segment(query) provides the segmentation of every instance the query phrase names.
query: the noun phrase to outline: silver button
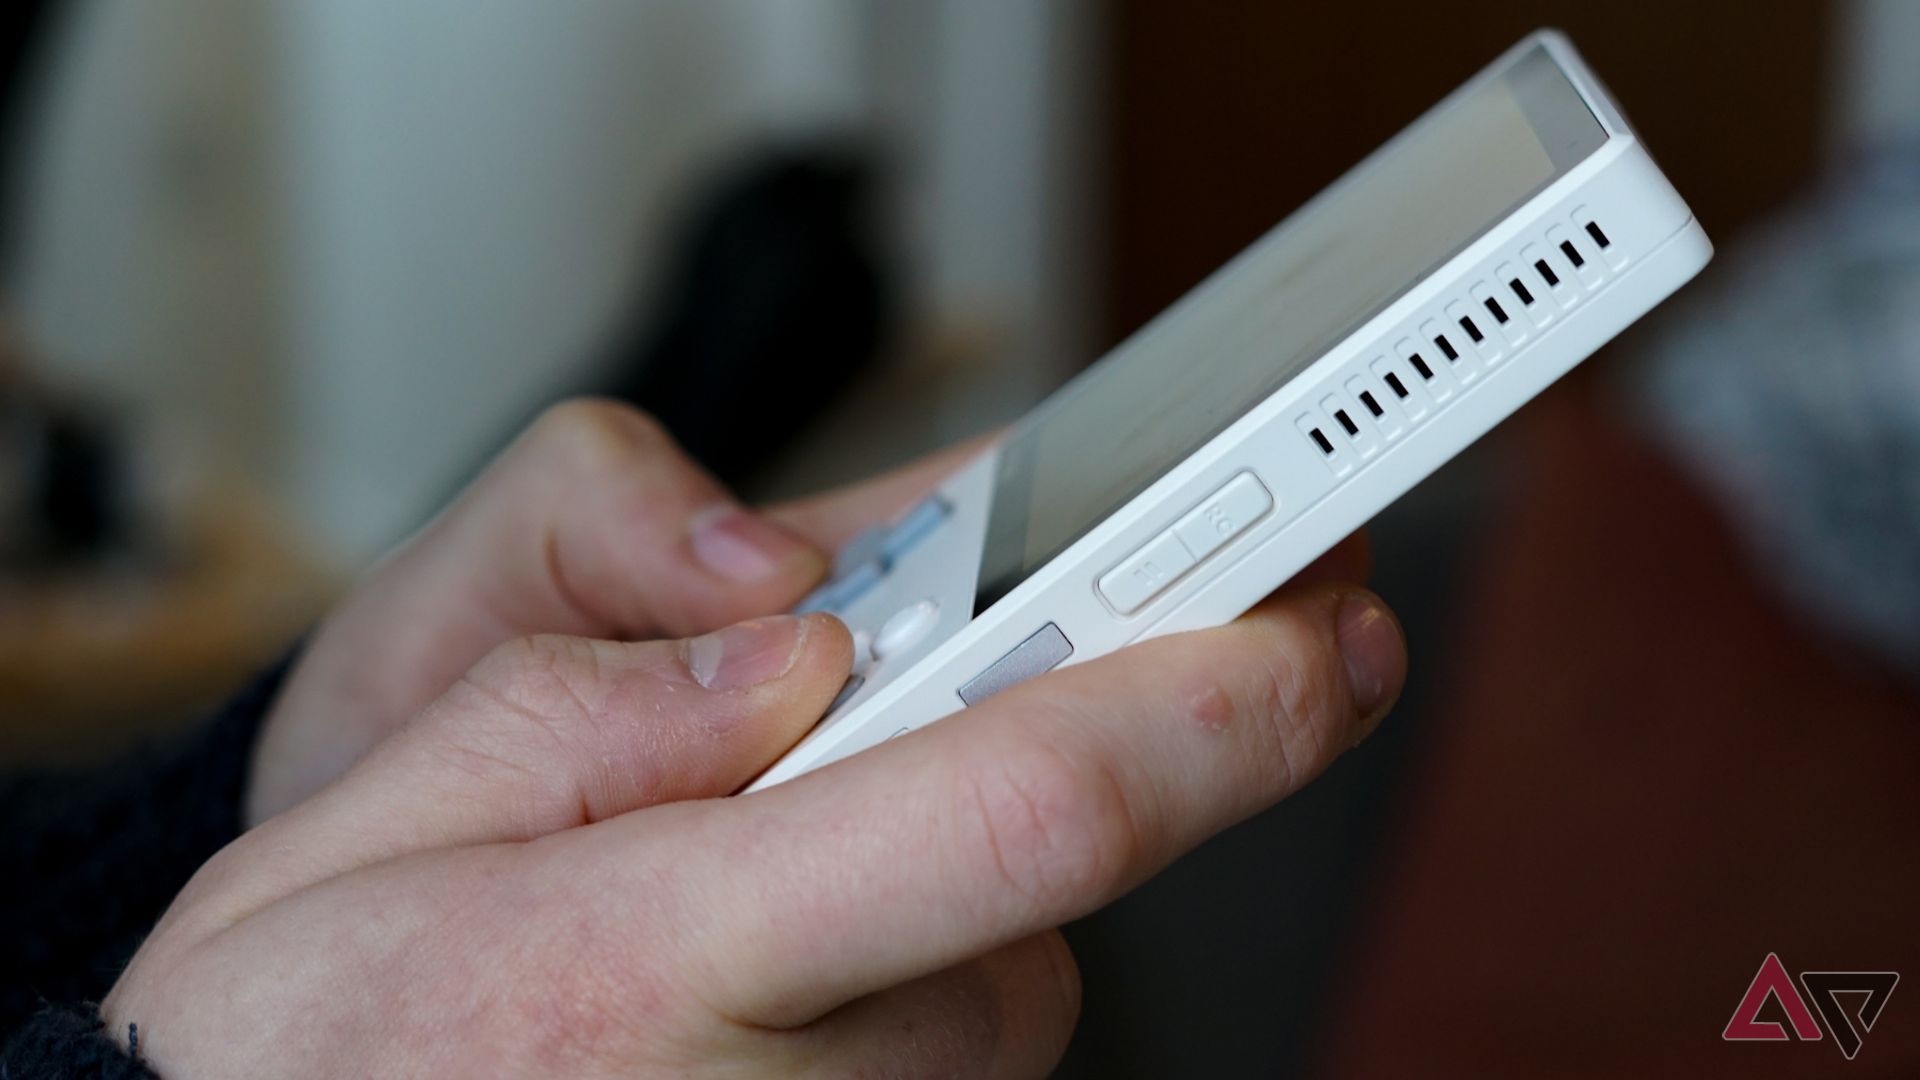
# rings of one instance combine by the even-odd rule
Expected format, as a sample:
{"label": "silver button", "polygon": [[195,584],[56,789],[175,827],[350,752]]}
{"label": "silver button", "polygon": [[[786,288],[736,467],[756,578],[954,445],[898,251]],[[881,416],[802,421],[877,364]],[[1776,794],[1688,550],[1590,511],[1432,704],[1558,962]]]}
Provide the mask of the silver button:
{"label": "silver button", "polygon": [[1009,687],[1049,671],[1071,655],[1074,648],[1055,623],[1048,623],[959,688],[958,694],[967,705],[972,706]]}

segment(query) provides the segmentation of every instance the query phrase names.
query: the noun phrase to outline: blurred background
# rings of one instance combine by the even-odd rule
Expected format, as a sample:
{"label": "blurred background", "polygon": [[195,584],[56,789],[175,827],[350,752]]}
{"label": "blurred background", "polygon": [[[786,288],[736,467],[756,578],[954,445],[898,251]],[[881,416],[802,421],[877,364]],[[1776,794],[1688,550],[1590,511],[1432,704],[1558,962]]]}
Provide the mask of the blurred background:
{"label": "blurred background", "polygon": [[[1383,731],[1302,796],[1220,838],[1123,902],[1071,928],[1088,995],[1064,1075],[1801,1075],[1846,1064],[1831,1043],[1725,1044],[1719,1034],[1767,951],[1794,970],[1920,970],[1920,867],[1911,833],[1920,807],[1920,64],[1920,5],[1898,0],[1665,5],[1658,16],[1560,0],[1326,5],[841,0],[603,3],[16,0],[0,17],[0,754],[8,763],[86,760],[187,721],[292,642],[367,563],[428,518],[543,406],[573,393],[614,393],[654,410],[708,467],[756,499],[799,493],[859,476],[1022,413],[1531,28],[1563,26],[1610,85],[1721,249],[1699,281],[1375,522],[1376,586],[1404,617],[1414,662],[1406,699]],[[1850,1072],[1920,1075],[1920,1014],[1898,989]]]}

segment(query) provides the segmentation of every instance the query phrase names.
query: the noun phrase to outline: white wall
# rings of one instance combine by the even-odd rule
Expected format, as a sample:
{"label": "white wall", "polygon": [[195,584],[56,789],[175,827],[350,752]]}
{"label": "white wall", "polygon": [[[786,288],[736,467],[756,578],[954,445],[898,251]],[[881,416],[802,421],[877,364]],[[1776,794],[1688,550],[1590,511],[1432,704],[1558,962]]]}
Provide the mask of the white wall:
{"label": "white wall", "polygon": [[174,430],[219,433],[201,446],[221,457],[268,465],[279,460],[279,433],[261,406],[276,401],[276,272],[273,189],[268,181],[266,12],[247,0],[176,0],[169,4],[80,3],[64,29],[22,162],[22,201],[17,211],[20,265],[6,302],[17,331],[56,367],[55,374]]}
{"label": "white wall", "polygon": [[[1000,0],[664,0],[644,5],[466,0],[179,0],[166,4],[88,3],[53,79],[27,215],[32,238],[17,301],[22,325],[73,373],[114,389],[289,500],[326,550],[359,562],[411,527],[536,400],[572,384],[610,317],[651,274],[646,260],[672,207],[706,162],[765,134],[851,127],[874,133],[889,149],[903,188],[897,209],[921,315],[1000,327],[1021,397],[1055,380],[1064,354],[1084,359],[1087,283],[1085,199],[1092,0],[1040,5]],[[197,156],[191,199],[180,193],[179,161]]]}
{"label": "white wall", "polygon": [[623,6],[422,0],[398,5],[372,0],[309,4],[291,0],[280,6],[283,118],[292,235],[287,258],[297,293],[289,327],[289,399],[295,467],[290,479],[338,546],[363,552],[390,541],[528,412],[528,404],[574,382],[612,316],[651,275],[635,252],[659,232],[672,201],[703,165],[766,125],[815,121],[854,102],[830,61],[847,27],[822,18],[823,31],[790,36],[800,59],[781,66],[761,62],[771,40],[754,29],[760,3]]}

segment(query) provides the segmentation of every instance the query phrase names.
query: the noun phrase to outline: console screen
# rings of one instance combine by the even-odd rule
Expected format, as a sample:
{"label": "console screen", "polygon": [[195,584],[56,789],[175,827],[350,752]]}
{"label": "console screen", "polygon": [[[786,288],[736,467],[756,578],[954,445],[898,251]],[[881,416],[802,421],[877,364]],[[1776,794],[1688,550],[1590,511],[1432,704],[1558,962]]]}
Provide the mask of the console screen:
{"label": "console screen", "polygon": [[1545,48],[1537,46],[1435,108],[1029,414],[1002,448],[975,609],[987,607],[1432,272],[1520,204],[1604,144],[1605,132]]}

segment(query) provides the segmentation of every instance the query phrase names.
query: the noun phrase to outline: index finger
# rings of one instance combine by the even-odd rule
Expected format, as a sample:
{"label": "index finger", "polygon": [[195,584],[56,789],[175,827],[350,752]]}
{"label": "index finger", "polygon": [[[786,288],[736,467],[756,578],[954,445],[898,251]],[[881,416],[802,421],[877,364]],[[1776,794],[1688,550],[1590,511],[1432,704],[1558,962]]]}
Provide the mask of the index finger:
{"label": "index finger", "polygon": [[782,1028],[802,1023],[854,998],[937,970],[1084,914],[1120,895],[1199,842],[1296,790],[1369,730],[1398,691],[1405,663],[1399,628],[1376,597],[1351,587],[1321,585],[1282,593],[1228,627],[1169,636],[1036,679],[949,720],[763,792],[719,804],[701,820],[681,865],[705,920],[683,943],[703,1000],[733,1018]]}

